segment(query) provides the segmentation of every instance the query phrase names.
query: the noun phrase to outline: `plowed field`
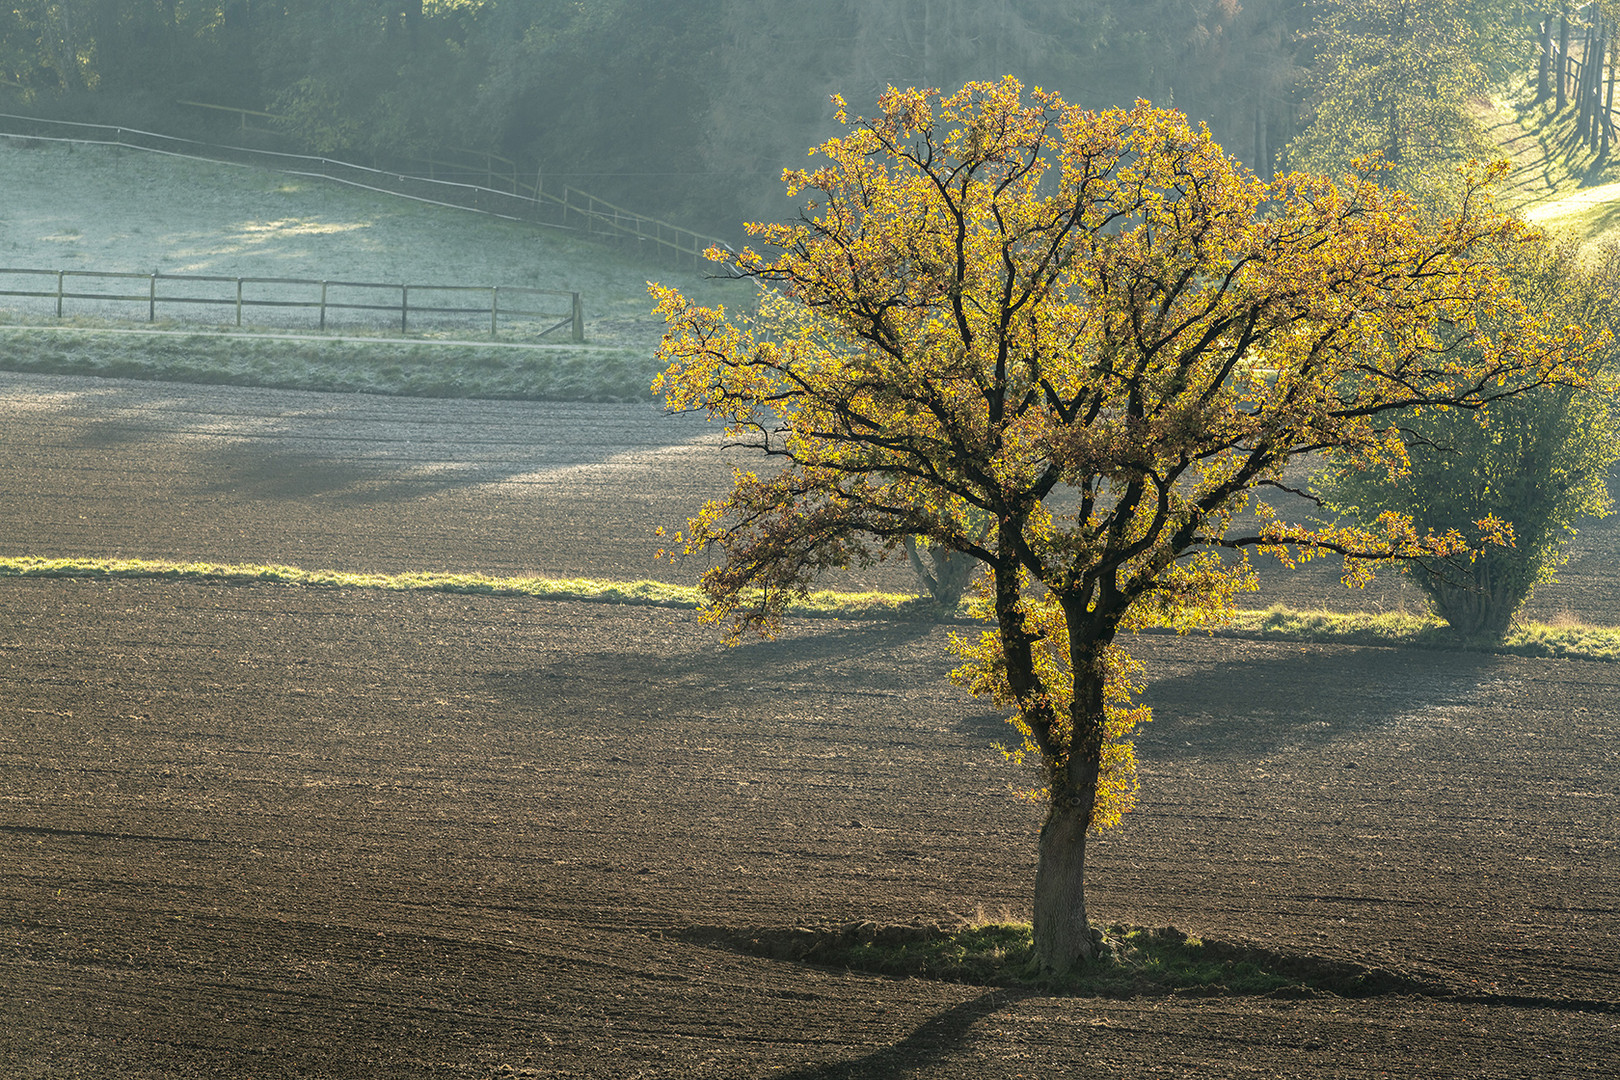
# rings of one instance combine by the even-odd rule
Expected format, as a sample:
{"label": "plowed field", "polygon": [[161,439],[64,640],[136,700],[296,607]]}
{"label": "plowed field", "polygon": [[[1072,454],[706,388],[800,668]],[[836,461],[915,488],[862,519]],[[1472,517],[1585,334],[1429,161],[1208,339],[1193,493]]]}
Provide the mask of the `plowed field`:
{"label": "plowed field", "polygon": [[[1142,637],[1156,719],[1142,734],[1143,805],[1090,861],[1093,916],[1421,976],[1435,992],[1388,996],[1067,998],[831,970],[692,943],[691,930],[1026,916],[1037,815],[1006,791],[1022,778],[993,747],[1005,731],[996,714],[945,683],[944,630],[916,625],[803,620],[778,641],[724,649],[688,612],[492,597],[290,587],[0,578],[0,1076],[993,1078],[1002,1076],[1605,1077],[1620,1060],[1620,665],[1461,653]],[[406,401],[0,375],[0,554],[183,558],[361,569],[652,577],[648,534],[724,484],[723,453],[705,428],[630,409]],[[1613,613],[1615,553],[1596,529],[1562,592],[1542,597],[1543,610]],[[1313,596],[1321,577],[1273,583],[1274,597]]]}

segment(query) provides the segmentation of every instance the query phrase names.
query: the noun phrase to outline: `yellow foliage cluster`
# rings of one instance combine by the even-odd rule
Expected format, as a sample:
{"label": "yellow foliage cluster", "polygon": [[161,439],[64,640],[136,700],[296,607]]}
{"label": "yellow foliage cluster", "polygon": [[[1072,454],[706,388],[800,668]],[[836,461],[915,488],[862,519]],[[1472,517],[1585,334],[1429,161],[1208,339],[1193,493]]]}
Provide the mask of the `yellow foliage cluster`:
{"label": "yellow foliage cluster", "polygon": [[[950,674],[953,681],[979,696],[985,696],[1013,710],[1009,722],[1021,738],[1017,746],[1000,748],[1007,759],[1019,765],[1038,764],[1047,783],[1018,793],[1033,802],[1049,799],[1051,777],[1066,775],[1073,741],[1074,674],[1070,666],[1068,629],[1061,610],[1047,594],[1025,594],[1021,601],[1027,622],[1039,639],[1033,660],[1056,722],[1045,740],[1030,727],[1005,677],[1005,659],[998,630],[985,630],[972,637],[952,632],[951,646],[964,662]],[[1152,720],[1151,708],[1132,702],[1141,691],[1142,666],[1115,644],[1102,649],[1095,665],[1102,684],[1103,736],[1092,820],[1094,829],[1112,828],[1134,807],[1139,789],[1134,745],[1128,738],[1138,727]],[[994,608],[982,594],[973,607],[974,616],[993,619]],[[1061,748],[1050,756],[1042,747],[1047,741]]]}

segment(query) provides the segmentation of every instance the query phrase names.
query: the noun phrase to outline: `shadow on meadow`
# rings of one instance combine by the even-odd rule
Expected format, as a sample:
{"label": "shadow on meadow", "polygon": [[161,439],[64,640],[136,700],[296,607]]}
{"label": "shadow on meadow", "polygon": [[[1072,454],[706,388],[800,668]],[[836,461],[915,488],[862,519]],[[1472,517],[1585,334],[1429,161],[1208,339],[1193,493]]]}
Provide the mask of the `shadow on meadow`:
{"label": "shadow on meadow", "polygon": [[1291,747],[1311,748],[1362,736],[1402,717],[1430,709],[1470,702],[1503,659],[1493,654],[1399,648],[1300,645],[1282,642],[1249,645],[1239,657],[1159,678],[1153,672],[1174,659],[1175,639],[1165,638],[1137,651],[1150,664],[1144,701],[1154,708],[1154,721],[1139,731],[1137,741],[1143,757],[1166,759],[1245,760]]}

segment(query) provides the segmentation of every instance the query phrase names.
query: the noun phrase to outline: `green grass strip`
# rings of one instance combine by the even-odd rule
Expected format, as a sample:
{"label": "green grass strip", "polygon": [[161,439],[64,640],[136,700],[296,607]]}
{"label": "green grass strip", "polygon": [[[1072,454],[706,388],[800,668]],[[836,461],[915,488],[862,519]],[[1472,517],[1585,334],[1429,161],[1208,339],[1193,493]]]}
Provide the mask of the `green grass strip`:
{"label": "green grass strip", "polygon": [[[698,588],[652,581],[618,582],[579,578],[497,577],[476,574],[414,573],[392,574],[310,570],[278,565],[188,563],[142,560],[51,558],[20,557],[0,559],[0,576],[156,580],[217,584],[267,583],[323,588],[354,588],[508,596],[697,609],[703,597]],[[848,593],[820,591],[789,607],[790,615],[849,618],[906,617],[920,609],[917,597],[874,592]]]}
{"label": "green grass strip", "polygon": [[1223,634],[1257,639],[1447,649],[1466,649],[1535,657],[1582,658],[1614,662],[1620,659],[1620,628],[1571,623],[1556,625],[1524,621],[1512,629],[1503,642],[1465,641],[1452,632],[1444,622],[1432,616],[1401,613],[1342,613],[1322,611],[1301,611],[1278,607],[1262,611],[1239,611]]}
{"label": "green grass strip", "polygon": [[[701,606],[702,594],[694,587],[653,581],[617,582],[582,578],[498,577],[476,574],[413,573],[391,574],[311,570],[276,565],[192,563],[139,560],[18,557],[0,559],[0,576],[169,580],[219,584],[268,583],[310,587],[378,589],[509,596],[693,609]],[[1376,646],[1474,650],[1525,656],[1620,661],[1620,627],[1523,622],[1501,643],[1463,641],[1433,616],[1305,611],[1276,607],[1266,610],[1239,611],[1219,635],[1258,639]],[[965,621],[960,614],[947,614],[919,597],[895,593],[818,591],[789,607],[788,615],[825,618]]]}

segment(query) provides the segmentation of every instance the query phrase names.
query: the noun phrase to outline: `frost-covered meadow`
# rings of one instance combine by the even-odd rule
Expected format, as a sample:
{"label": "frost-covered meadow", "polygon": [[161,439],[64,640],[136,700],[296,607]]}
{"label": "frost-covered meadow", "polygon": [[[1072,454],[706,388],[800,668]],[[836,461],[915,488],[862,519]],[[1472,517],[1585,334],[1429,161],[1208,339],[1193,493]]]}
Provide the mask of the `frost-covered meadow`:
{"label": "frost-covered meadow", "polygon": [[[542,289],[581,293],[587,345],[570,345],[566,331],[549,335],[541,348],[516,348],[557,319],[502,320],[500,346],[445,344],[445,338],[475,343],[489,334],[489,317],[443,317],[433,326],[413,320],[411,343],[246,339],[232,334],[235,313],[227,306],[157,304],[158,336],[121,332],[146,328],[147,303],[69,300],[59,321],[51,298],[0,297],[0,327],[6,346],[0,365],[11,370],[419,395],[618,401],[648,400],[661,322],[652,315],[648,279],[673,283],[704,303],[748,303],[754,287],[671,266],[579,235],[348,187],[323,180],[129,150],[0,139],[0,269],[124,272]],[[243,328],[304,333],[318,329],[315,310],[247,307]],[[335,311],[328,330],[399,333],[397,314]],[[67,292],[145,294],[147,281],[69,278]],[[318,297],[319,287],[251,285],[245,295],[307,302]],[[158,295],[230,297],[233,284],[169,283]],[[0,290],[54,291],[56,277],[0,273]],[[487,304],[481,294],[413,294],[412,304]],[[398,303],[398,289],[341,296],[345,302]],[[568,299],[519,297],[513,306],[568,307]]]}
{"label": "frost-covered meadow", "polygon": [[710,282],[690,269],[671,268],[561,230],[532,226],[360,190],[323,180],[129,150],[0,139],[0,183],[7,195],[0,207],[0,265],[14,268],[109,271],[534,288],[581,293],[591,341],[629,346],[655,343],[658,325],[649,318],[647,279],[671,280],[720,302],[746,296],[745,285]]}

